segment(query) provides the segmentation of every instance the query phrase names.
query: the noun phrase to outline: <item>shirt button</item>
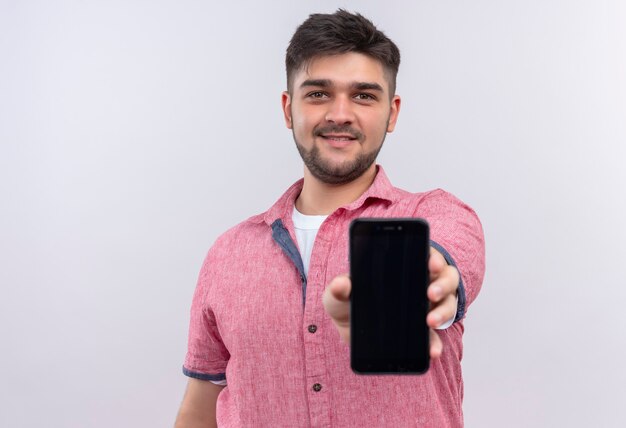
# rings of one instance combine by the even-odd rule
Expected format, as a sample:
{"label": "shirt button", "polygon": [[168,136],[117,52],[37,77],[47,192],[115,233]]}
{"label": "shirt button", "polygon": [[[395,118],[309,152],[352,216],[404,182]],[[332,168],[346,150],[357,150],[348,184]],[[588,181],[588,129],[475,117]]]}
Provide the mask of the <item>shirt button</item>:
{"label": "shirt button", "polygon": [[322,385],[318,383],[317,383],[313,385],[313,389],[315,392],[319,392],[322,388]]}
{"label": "shirt button", "polygon": [[315,333],[317,330],[317,326],[312,324],[308,326],[308,331],[311,333]]}

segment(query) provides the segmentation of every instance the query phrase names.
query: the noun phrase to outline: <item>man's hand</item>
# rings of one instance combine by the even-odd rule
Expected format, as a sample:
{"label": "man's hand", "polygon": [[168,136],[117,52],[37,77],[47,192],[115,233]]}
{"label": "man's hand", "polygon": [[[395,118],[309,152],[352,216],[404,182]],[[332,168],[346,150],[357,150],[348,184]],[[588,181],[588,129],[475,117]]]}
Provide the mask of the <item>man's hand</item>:
{"label": "man's hand", "polygon": [[448,265],[442,254],[438,251],[431,247],[429,262],[430,284],[427,291],[427,295],[431,303],[431,307],[426,319],[427,323],[430,328],[430,354],[431,358],[438,358],[441,354],[443,349],[443,345],[439,337],[433,329],[437,328],[456,315],[457,301],[456,295],[460,277],[458,271],[455,267]]}
{"label": "man's hand", "polygon": [[[441,355],[443,348],[442,342],[434,330],[453,317],[456,312],[457,301],[456,296],[459,280],[459,274],[456,268],[447,264],[443,255],[431,247],[429,263],[430,283],[427,291],[427,295],[431,303],[431,307],[426,320],[430,330],[430,356],[434,359]],[[333,321],[344,343],[350,343],[350,320],[349,303],[351,288],[350,278],[346,275],[341,275],[334,278],[327,287],[323,296],[323,302],[325,309]]]}

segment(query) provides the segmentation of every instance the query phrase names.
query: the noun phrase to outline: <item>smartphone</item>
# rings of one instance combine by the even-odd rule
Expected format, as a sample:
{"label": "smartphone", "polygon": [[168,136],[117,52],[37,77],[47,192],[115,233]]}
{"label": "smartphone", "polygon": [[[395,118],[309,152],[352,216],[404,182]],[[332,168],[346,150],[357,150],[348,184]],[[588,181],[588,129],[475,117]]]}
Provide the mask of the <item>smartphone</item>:
{"label": "smartphone", "polygon": [[429,282],[428,262],[429,254],[429,227],[427,221],[420,219],[356,219],[350,225],[350,270],[352,289],[350,298],[351,358],[351,369],[358,374],[423,374],[429,369],[429,329],[425,321],[429,306],[426,292]]}

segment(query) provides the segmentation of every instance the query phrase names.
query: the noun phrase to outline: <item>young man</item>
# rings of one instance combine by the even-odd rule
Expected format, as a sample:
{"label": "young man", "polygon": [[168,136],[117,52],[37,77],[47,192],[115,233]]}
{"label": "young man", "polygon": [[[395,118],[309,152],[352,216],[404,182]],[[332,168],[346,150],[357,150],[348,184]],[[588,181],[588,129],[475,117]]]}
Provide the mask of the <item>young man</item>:
{"label": "young man", "polygon": [[[253,217],[223,234],[211,248],[202,267],[192,305],[188,351],[183,370],[190,379],[177,421],[177,427],[215,426],[238,427],[463,426],[461,368],[463,321],[467,307],[480,291],[484,269],[484,246],[481,225],[473,210],[443,190],[413,194],[393,187],[375,160],[386,135],[395,128],[401,102],[394,89],[400,58],[398,48],[366,18],[340,10],[332,15],[312,14],[296,31],[286,52],[288,91],[282,95],[283,114],[304,162],[304,178],[291,186],[267,212]],[[349,327],[348,226],[356,217],[423,217],[431,227],[430,285],[427,293],[432,305],[426,320],[431,329],[431,367],[421,376],[358,376],[351,371],[349,359]]]}

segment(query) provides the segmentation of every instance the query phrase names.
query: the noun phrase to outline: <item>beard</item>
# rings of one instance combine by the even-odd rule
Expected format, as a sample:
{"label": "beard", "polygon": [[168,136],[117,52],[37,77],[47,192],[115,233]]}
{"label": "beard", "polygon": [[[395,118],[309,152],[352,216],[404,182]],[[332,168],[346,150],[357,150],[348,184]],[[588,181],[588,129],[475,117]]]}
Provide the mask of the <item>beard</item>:
{"label": "beard", "polygon": [[[326,184],[339,185],[351,182],[363,175],[371,166],[375,161],[382,147],[386,134],[383,135],[383,140],[379,146],[374,150],[370,152],[360,153],[354,159],[345,161],[339,164],[334,164],[323,158],[317,145],[314,145],[309,151],[298,142],[294,130],[293,134],[295,143],[298,151],[305,165],[314,177]],[[316,129],[313,134],[315,136],[320,136],[325,133],[335,132],[342,133],[349,132],[356,138],[358,144],[362,144],[363,136],[362,134],[345,127],[327,127],[320,129]]]}

